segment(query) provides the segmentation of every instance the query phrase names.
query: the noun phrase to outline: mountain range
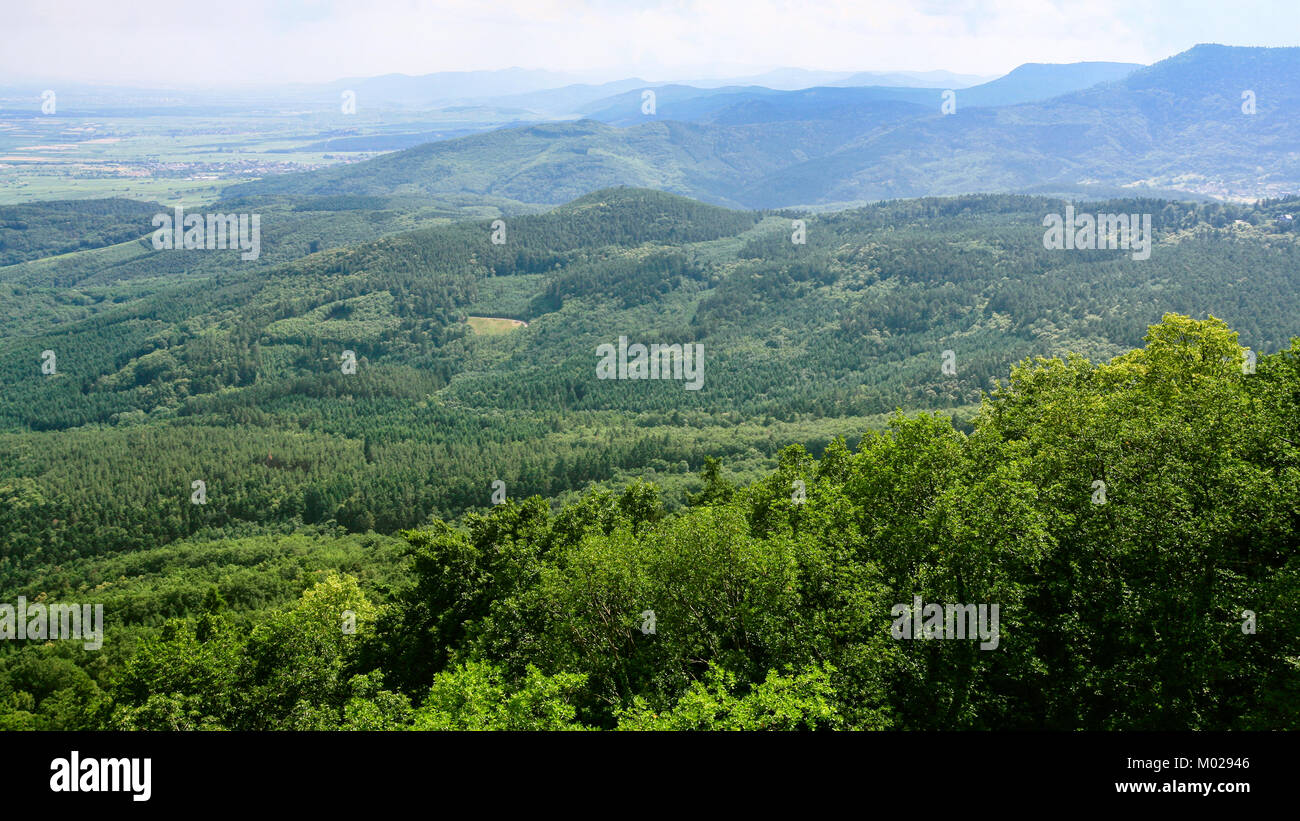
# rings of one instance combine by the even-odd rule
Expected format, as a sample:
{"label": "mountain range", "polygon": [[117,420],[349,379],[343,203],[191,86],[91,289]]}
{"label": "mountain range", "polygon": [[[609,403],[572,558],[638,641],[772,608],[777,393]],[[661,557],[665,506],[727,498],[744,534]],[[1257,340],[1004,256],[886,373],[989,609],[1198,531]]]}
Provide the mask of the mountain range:
{"label": "mountain range", "polygon": [[954,92],[955,112],[943,113],[943,90],[890,87],[822,87],[791,92],[743,86],[706,89],[682,86],[657,87],[655,115],[642,114],[642,88],[585,104],[581,120],[532,124],[421,145],[366,162],[230,187],[227,194],[243,196],[266,194],[400,196],[490,195],[524,204],[554,205],[601,187],[622,184],[655,188],[730,207],[767,208],[844,205],[891,198],[976,192],[1018,192],[1107,196],[1121,193],[1246,198],[1280,195],[1300,189],[1300,142],[1293,113],[1300,104],[1300,48],[1250,48],[1201,45],[1146,68],[1110,63],[1023,67],[996,81]]}

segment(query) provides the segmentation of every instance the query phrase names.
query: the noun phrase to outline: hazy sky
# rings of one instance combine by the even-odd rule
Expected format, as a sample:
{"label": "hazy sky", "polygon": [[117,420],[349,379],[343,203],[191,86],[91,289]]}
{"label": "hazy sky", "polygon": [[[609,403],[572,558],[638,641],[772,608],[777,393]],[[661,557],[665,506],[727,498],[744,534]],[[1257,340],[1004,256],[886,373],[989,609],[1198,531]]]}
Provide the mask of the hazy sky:
{"label": "hazy sky", "polygon": [[841,71],[943,69],[981,75],[1000,74],[1024,62],[1107,60],[1151,63],[1201,42],[1264,46],[1300,45],[1300,4],[1292,0],[948,0],[535,0],[35,0],[0,0],[0,84],[38,80],[178,86],[325,81],[349,76],[523,67],[659,80],[711,72],[737,74],[786,66]]}

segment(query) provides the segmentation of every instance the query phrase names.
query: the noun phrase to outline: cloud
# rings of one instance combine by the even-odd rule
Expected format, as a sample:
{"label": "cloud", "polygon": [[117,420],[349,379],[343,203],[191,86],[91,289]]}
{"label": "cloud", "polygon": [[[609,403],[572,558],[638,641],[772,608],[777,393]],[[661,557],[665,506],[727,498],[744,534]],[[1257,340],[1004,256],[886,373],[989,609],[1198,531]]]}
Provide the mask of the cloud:
{"label": "cloud", "polygon": [[1264,10],[1252,0],[1225,7],[1209,3],[1193,11],[1186,2],[1133,4],[1119,0],[953,0],[906,3],[865,0],[690,0],[635,2],[619,0],[364,0],[228,0],[219,4],[182,0],[135,0],[128,4],[109,4],[94,0],[55,0],[7,9],[0,70],[5,76],[164,86],[321,81],[347,76],[502,68],[516,65],[560,71],[603,71],[610,77],[638,74],[661,80],[688,67],[797,67],[843,71],[940,68],[979,74],[1001,73],[1021,63],[1090,60],[1154,61],[1201,41],[1216,41],[1225,31],[1266,40],[1285,28],[1277,14],[1296,20],[1297,11]]}

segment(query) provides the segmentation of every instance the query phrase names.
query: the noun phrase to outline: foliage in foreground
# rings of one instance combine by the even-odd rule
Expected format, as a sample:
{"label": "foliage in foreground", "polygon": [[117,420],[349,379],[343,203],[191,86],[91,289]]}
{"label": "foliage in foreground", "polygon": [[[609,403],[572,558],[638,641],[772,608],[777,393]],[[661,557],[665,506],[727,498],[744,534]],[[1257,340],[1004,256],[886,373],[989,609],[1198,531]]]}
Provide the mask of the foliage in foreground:
{"label": "foliage in foreground", "polygon": [[[1246,374],[1236,336],[1221,322],[1170,315],[1147,333],[1147,346],[1099,366],[1082,359],[1026,361],[987,401],[969,436],[938,415],[897,416],[888,432],[864,436],[855,453],[836,442],[816,461],[797,445],[783,451],[778,470],[746,488],[732,487],[711,467],[689,510],[666,516],[655,486],[636,482],[621,493],[593,492],[556,514],[539,498],[503,504],[487,514],[408,533],[410,583],[384,601],[371,601],[351,577],[334,574],[248,631],[235,630],[215,595],[198,616],[175,621],[143,646],[93,699],[72,680],[43,696],[89,707],[74,723],[147,729],[1008,729],[1294,729],[1300,718],[1300,340]],[[897,640],[891,636],[892,606],[931,602],[1000,605],[1000,642],[992,651],[971,640]],[[0,727],[31,726],[35,674],[11,668],[0,681]],[[1256,614],[1257,632],[1245,633],[1246,610]],[[355,619],[355,633],[342,630],[346,612]]]}

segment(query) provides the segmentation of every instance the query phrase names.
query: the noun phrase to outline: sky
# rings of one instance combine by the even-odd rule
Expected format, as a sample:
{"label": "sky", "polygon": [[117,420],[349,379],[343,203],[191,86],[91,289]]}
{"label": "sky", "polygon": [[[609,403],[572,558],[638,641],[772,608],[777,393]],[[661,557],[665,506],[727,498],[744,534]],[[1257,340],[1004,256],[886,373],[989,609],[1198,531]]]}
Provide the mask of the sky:
{"label": "sky", "polygon": [[1023,63],[1098,60],[1152,63],[1203,42],[1256,46],[1300,46],[1300,4],[1290,0],[958,0],[397,0],[38,0],[0,0],[0,85],[38,80],[180,88],[332,81],[346,77],[496,69],[515,66],[579,74],[589,81],[637,76],[649,80],[741,75],[781,67],[834,71],[918,71],[944,69],[964,74],[999,75]]}

